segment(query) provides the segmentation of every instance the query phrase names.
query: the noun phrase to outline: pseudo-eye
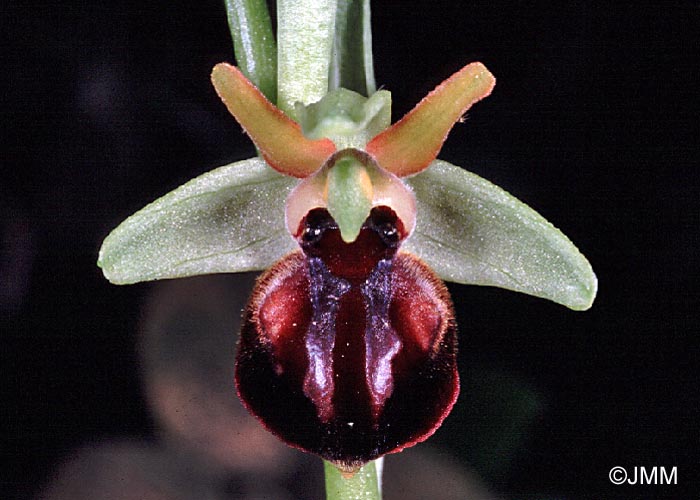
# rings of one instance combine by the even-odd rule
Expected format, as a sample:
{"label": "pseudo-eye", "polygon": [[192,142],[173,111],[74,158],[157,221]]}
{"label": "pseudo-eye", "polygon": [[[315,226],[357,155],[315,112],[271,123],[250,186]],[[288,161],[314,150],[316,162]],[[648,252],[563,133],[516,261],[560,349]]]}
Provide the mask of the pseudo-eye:
{"label": "pseudo-eye", "polygon": [[222,167],[190,181],[127,219],[105,239],[98,262],[108,279],[117,284],[201,274],[267,269],[259,279],[244,314],[235,370],[236,387],[245,406],[272,432],[290,445],[319,455],[348,473],[385,454],[399,451],[431,436],[452,409],[460,389],[456,363],[456,328],[451,300],[440,278],[461,283],[497,286],[553,300],[576,310],[589,308],[598,284],[588,262],[568,239],[533,210],[490,183],[458,167],[435,159],[449,131],[472,104],[491,93],[495,80],[482,64],[473,62],[443,82],[399,122],[390,125],[390,93],[382,89],[368,98],[341,88],[328,93],[320,102],[296,107],[299,125],[276,108],[234,67],[223,63],[213,68],[212,82],[223,101],[256,145],[263,159],[255,158]]}

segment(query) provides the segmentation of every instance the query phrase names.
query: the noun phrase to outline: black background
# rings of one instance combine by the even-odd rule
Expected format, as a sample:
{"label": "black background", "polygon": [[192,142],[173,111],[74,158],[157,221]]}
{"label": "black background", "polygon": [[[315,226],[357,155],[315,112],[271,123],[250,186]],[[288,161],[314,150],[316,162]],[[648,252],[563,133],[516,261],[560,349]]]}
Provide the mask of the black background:
{"label": "black background", "polygon": [[[601,288],[592,310],[579,314],[541,300],[499,290],[450,285],[458,311],[462,369],[468,374],[491,369],[524,383],[537,394],[539,411],[507,469],[487,480],[493,489],[513,498],[544,494],[559,498],[689,498],[680,491],[699,491],[698,363],[699,241],[698,107],[700,7],[697,2],[597,2],[584,0],[560,2],[374,2],[373,20],[376,82],[393,92],[395,120],[435,85],[468,62],[480,59],[498,77],[495,92],[454,129],[440,156],[493,181],[536,209],[568,235],[591,261]],[[223,7],[218,1],[22,3],[3,7],[2,181],[0,185],[3,231],[2,284],[2,498],[24,498],[38,491],[62,456],[83,443],[115,436],[152,437],[154,425],[142,397],[134,337],[141,300],[150,285],[116,287],[106,283],[94,263],[101,239],[127,215],[193,176],[255,152],[211,89],[208,72],[216,62],[234,60]],[[678,486],[610,486],[607,472],[614,466],[678,466]],[[469,395],[463,391],[460,406],[469,406]],[[451,440],[438,432],[435,443]]]}

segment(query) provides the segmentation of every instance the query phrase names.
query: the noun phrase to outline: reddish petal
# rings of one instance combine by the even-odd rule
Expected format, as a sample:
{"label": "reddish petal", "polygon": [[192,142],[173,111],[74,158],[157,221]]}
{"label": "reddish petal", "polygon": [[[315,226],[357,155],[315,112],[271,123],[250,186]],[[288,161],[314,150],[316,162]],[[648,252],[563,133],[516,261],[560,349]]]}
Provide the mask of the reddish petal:
{"label": "reddish petal", "polygon": [[494,76],[480,63],[473,63],[466,66],[439,85],[398,122],[373,138],[366,146],[365,150],[372,155],[381,167],[400,177],[415,174],[426,168],[437,156],[452,127],[472,105],[490,94],[495,84]]}
{"label": "reddish petal", "polygon": [[307,229],[299,238],[304,252],[289,255],[261,277],[246,311],[236,367],[236,384],[244,404],[269,430],[291,445],[319,455],[349,472],[382,455],[402,450],[429,437],[450,411],[456,399],[459,385],[456,364],[456,330],[450,298],[442,282],[418,259],[406,253],[397,253],[401,235],[395,213],[386,207],[375,208],[354,243],[343,243],[336,225],[325,210],[312,211],[305,222]]}
{"label": "reddish petal", "polygon": [[330,139],[311,140],[304,136],[299,125],[288,117],[264,97],[262,93],[235,67],[225,63],[215,65],[211,76],[212,82],[218,94],[226,106],[260,150],[267,163],[275,169],[286,175],[303,178],[317,171],[336,150],[335,146]]}

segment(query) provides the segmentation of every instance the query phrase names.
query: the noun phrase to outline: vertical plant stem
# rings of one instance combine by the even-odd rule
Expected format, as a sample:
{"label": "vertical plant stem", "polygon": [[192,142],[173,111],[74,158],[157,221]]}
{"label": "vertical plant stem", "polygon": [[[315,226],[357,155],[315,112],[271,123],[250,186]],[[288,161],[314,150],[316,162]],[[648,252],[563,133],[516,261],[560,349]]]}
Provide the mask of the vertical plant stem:
{"label": "vertical plant stem", "polygon": [[328,92],[328,81],[331,53],[333,45],[337,0],[278,0],[278,93],[277,106],[291,118],[296,119],[294,106],[296,102],[308,104],[318,101]]}
{"label": "vertical plant stem", "polygon": [[381,500],[381,493],[378,479],[376,463],[372,461],[363,467],[350,478],[345,478],[335,466],[324,460],[324,467],[326,487],[326,500]]}
{"label": "vertical plant stem", "polygon": [[272,30],[270,17],[265,0],[225,0],[229,26],[234,45],[234,50],[238,66],[246,77],[272,102],[276,102],[277,96],[277,50]]}
{"label": "vertical plant stem", "polygon": [[370,5],[369,0],[338,0],[335,30],[334,46],[332,53],[329,80],[329,89],[331,90],[341,87],[357,92],[365,96],[371,96],[376,90],[373,65]]}

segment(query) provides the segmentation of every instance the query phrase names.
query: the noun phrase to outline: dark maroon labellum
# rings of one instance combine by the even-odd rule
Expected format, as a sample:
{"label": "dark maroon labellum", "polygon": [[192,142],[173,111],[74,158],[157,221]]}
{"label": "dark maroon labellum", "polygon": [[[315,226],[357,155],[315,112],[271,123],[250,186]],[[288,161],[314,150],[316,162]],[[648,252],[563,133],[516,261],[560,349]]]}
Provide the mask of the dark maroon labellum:
{"label": "dark maroon labellum", "polygon": [[290,445],[317,454],[349,472],[378,457],[414,445],[431,435],[450,411],[457,397],[459,386],[456,364],[456,329],[451,301],[444,285],[425,264],[412,255],[398,251],[406,232],[392,209],[375,206],[354,243],[343,243],[338,227],[325,209],[314,209],[303,219],[298,238],[302,251],[288,255],[260,277],[245,313],[236,366],[236,383],[241,400],[267,428]]}

